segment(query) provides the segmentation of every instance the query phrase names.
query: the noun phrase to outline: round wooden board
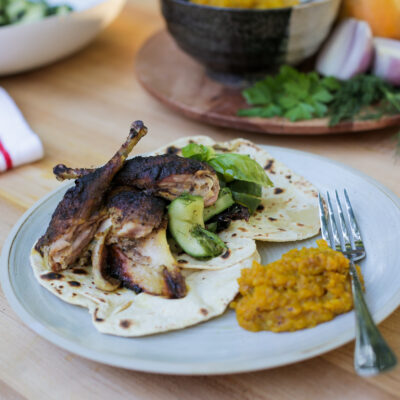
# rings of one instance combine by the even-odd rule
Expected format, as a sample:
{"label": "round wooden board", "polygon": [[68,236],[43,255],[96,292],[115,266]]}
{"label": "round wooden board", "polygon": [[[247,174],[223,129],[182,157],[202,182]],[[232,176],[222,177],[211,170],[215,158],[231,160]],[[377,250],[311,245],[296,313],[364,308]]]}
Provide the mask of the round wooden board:
{"label": "round wooden board", "polygon": [[139,81],[149,93],[166,105],[190,118],[214,125],[243,130],[273,134],[287,134],[310,135],[343,133],[355,131],[364,131],[380,129],[400,124],[400,115],[385,117],[378,120],[358,121],[339,124],[329,128],[327,119],[316,119],[307,121],[291,122],[283,118],[246,118],[236,116],[237,110],[246,106],[239,89],[228,87],[209,78],[202,66],[179,49],[168,32],[164,30],[157,33],[146,42],[137,55],[136,70]]}

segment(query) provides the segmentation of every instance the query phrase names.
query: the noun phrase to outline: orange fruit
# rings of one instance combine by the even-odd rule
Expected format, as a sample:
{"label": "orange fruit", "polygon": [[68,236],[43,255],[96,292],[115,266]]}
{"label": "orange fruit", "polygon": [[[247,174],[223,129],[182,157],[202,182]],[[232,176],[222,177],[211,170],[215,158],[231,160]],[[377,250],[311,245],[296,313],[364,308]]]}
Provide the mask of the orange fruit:
{"label": "orange fruit", "polygon": [[400,0],[344,0],[342,4],[342,9],[341,13],[342,17],[351,17],[368,22],[373,32],[374,36],[384,37],[396,39],[400,39]]}

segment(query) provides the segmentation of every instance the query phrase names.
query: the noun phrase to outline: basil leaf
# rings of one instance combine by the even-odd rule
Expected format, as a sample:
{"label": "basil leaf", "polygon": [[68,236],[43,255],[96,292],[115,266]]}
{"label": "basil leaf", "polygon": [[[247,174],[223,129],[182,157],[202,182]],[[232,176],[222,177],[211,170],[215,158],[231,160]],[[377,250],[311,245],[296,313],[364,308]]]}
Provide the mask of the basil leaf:
{"label": "basil leaf", "polygon": [[236,180],[230,184],[231,193],[235,202],[248,208],[250,213],[253,214],[261,202],[262,192],[262,187],[258,184],[252,182],[248,182]]}
{"label": "basil leaf", "polygon": [[257,208],[261,203],[261,198],[244,193],[232,191],[232,195],[235,202],[243,206],[247,207],[251,215],[254,213]]}
{"label": "basil leaf", "polygon": [[215,151],[210,147],[199,144],[193,143],[191,143],[182,148],[182,155],[186,158],[190,158],[206,162],[208,161],[215,155]]}
{"label": "basil leaf", "polygon": [[239,180],[256,183],[262,186],[274,186],[266,174],[264,169],[257,162],[246,155],[231,153],[226,154],[218,154],[208,162],[214,169],[217,172],[223,175],[224,179],[228,182],[235,180]]}
{"label": "basil leaf", "polygon": [[248,182],[236,180],[229,185],[230,190],[236,192],[241,193],[245,193],[256,197],[260,197],[261,199],[262,193],[262,189],[261,185],[252,182]]}

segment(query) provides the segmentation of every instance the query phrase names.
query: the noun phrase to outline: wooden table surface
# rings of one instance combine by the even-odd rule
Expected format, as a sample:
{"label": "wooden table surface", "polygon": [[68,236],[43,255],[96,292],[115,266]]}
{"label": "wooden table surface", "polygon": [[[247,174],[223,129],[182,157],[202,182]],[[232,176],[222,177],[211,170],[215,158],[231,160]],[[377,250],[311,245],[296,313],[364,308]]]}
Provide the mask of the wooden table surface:
{"label": "wooden table surface", "polygon": [[[129,2],[118,19],[88,47],[70,58],[36,71],[0,79],[0,83],[14,98],[32,127],[41,137],[45,146],[46,156],[42,161],[10,171],[0,176],[0,246],[19,217],[35,202],[60,184],[52,177],[51,167],[60,162],[78,166],[98,165],[108,159],[124,138],[132,120],[141,119],[150,127],[150,134],[136,146],[138,152],[150,150],[182,136],[206,134],[222,140],[242,136],[259,143],[295,148],[326,156],[352,166],[375,178],[400,196],[400,157],[395,157],[394,130],[325,137],[288,137],[251,134],[207,126],[184,118],[172,112],[152,98],[140,87],[135,77],[134,64],[136,52],[148,37],[163,26],[156,0],[135,0]],[[2,293],[0,293],[0,399],[241,399],[353,399],[400,399],[400,368],[383,376],[367,379],[358,378],[353,371],[353,343],[313,359],[293,365],[255,373],[213,377],[184,377],[155,375],[129,371],[102,365],[71,354],[49,343],[28,329],[10,308]],[[379,326],[388,341],[400,357],[400,308]]]}

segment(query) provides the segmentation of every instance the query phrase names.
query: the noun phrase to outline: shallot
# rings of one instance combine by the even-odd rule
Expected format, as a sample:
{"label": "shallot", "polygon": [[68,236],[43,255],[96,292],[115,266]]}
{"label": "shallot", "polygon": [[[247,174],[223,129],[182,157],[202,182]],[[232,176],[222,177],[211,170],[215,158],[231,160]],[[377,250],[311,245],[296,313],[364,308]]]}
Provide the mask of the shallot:
{"label": "shallot", "polygon": [[328,76],[333,76],[342,80],[346,80],[358,74],[365,72],[369,67],[371,63],[373,55],[373,42],[371,29],[367,22],[350,18],[341,22],[336,28],[333,33],[324,46],[317,59],[316,69],[321,75]]}
{"label": "shallot", "polygon": [[392,84],[396,86],[400,86],[400,41],[391,39],[381,38],[374,38],[375,54],[375,58],[373,66],[373,74]]}

